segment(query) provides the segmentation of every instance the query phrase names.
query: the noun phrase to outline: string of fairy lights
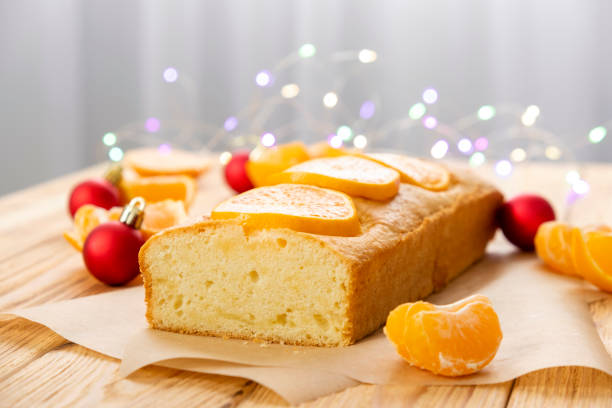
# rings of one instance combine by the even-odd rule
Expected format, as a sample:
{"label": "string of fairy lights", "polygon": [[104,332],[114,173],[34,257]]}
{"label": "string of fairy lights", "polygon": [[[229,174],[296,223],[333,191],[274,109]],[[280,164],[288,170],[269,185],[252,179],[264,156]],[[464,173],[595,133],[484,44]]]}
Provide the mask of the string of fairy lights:
{"label": "string of fairy lights", "polygon": [[[278,83],[282,72],[305,60],[316,60],[317,48],[309,42],[279,61],[274,67],[257,72],[254,76],[254,83],[257,88],[278,91],[263,98],[256,99],[239,112],[226,118],[222,124],[210,124],[197,120],[162,120],[154,116],[128,124],[121,128],[103,135],[102,142],[108,149],[108,156],[113,162],[122,160],[124,152],[122,146],[127,140],[143,144],[142,134],[149,134],[148,144],[156,144],[162,153],[172,148],[166,140],[168,134],[178,134],[173,140],[173,144],[196,149],[219,150],[221,143],[231,148],[220,154],[221,163],[227,163],[231,158],[230,149],[261,146],[269,148],[281,142],[284,134],[292,134],[291,130],[301,124],[288,124],[279,129],[266,129],[269,117],[279,105],[289,104],[307,118],[310,130],[326,139],[331,147],[351,147],[361,150],[374,147],[386,147],[384,142],[392,133],[412,133],[417,130],[428,130],[431,140],[429,153],[433,159],[439,160],[451,157],[463,157],[474,168],[490,163],[499,177],[509,177],[520,163],[531,160],[567,161],[576,162],[572,152],[577,146],[565,146],[555,134],[535,125],[541,112],[537,105],[521,106],[510,104],[486,105],[452,123],[445,123],[435,113],[440,96],[437,89],[430,87],[423,89],[420,100],[405,109],[406,115],[379,126],[368,126],[369,122],[376,114],[382,103],[375,95],[363,101],[355,113],[343,106],[342,91],[349,75],[343,75],[330,89],[322,90],[320,102],[326,111],[343,110],[352,116],[352,120],[338,123],[309,114],[304,103],[300,104],[299,98],[303,91],[297,82]],[[322,69],[334,64],[348,63],[366,66],[380,59],[374,50],[363,49],[356,51],[340,51],[318,61]],[[566,172],[565,178],[570,188],[571,199],[588,194],[590,186],[577,169]],[[607,137],[607,127],[612,126],[612,120],[591,129],[577,144],[601,144]],[[181,83],[181,76],[175,67],[166,67],[160,75],[167,84]],[[502,116],[509,120],[510,125],[485,131],[479,129],[483,124],[491,123]],[[497,145],[512,143],[504,149],[493,149],[492,140]],[[350,72],[359,74],[358,69]]]}

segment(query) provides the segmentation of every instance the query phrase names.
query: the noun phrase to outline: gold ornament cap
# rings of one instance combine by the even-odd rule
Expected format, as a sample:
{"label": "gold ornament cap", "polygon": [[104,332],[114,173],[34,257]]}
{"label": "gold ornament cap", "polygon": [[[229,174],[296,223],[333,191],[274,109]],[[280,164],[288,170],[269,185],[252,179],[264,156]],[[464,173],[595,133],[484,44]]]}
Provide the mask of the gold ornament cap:
{"label": "gold ornament cap", "polygon": [[135,229],[139,229],[142,223],[144,216],[144,212],[146,205],[144,198],[140,197],[135,197],[125,206],[120,216],[119,221],[124,224],[130,227]]}
{"label": "gold ornament cap", "polygon": [[103,177],[112,184],[116,186],[121,182],[122,176],[122,168],[121,164],[117,163],[112,163],[106,170]]}

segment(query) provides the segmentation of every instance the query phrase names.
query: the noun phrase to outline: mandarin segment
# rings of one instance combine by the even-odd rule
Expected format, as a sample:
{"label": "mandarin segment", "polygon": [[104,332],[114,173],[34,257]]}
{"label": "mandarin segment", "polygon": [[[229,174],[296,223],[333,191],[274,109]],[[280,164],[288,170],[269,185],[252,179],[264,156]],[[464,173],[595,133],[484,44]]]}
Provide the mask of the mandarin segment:
{"label": "mandarin segment", "polygon": [[246,163],[245,167],[248,177],[255,187],[269,185],[268,177],[273,174],[284,170],[294,165],[310,159],[310,156],[306,146],[301,142],[290,142],[292,143],[282,144],[274,147],[266,148],[261,146],[253,150],[250,155],[249,159]]}
{"label": "mandarin segment", "polygon": [[542,224],[539,227],[534,240],[535,248],[537,255],[554,271],[569,275],[579,275],[579,271],[574,266],[571,255],[572,239],[572,228],[564,223],[556,221],[550,221]]}
{"label": "mandarin segment", "polygon": [[498,317],[489,299],[482,295],[475,295],[449,305],[439,306],[421,301],[401,305],[390,312],[384,331],[389,340],[395,345],[399,354],[412,365],[440,375],[451,376],[467,375],[478,371],[490,363],[496,354],[503,337]]}
{"label": "mandarin segment", "polygon": [[[84,242],[91,231],[99,225],[106,222],[114,221],[118,221],[123,210],[123,207],[114,207],[108,210],[88,204],[80,207],[75,216],[73,227],[72,231],[67,231],[63,233],[64,238],[78,251],[82,251]],[[177,225],[182,222],[187,218],[183,201],[166,200],[160,202],[152,203],[146,205],[141,229],[143,236],[147,239],[156,233],[164,229]]]}
{"label": "mandarin segment", "polygon": [[323,235],[350,236],[358,235],[361,231],[355,208],[351,198],[339,192],[308,185],[288,184],[256,188],[233,197],[219,204],[211,213],[211,218],[219,220],[226,219],[236,219],[251,227],[258,228],[288,228],[298,231]]}
{"label": "mandarin segment", "polygon": [[360,155],[360,156],[376,162],[400,172],[402,182],[415,185],[433,191],[441,191],[449,188],[451,181],[451,173],[445,168],[439,165],[415,158],[407,157],[402,155],[389,153],[372,153]]}
{"label": "mandarin segment", "polygon": [[369,160],[354,156],[337,156],[339,157],[314,159],[296,165],[270,177],[272,184],[287,183],[304,184],[317,186],[343,192],[352,196],[359,196],[376,200],[386,200],[392,198],[399,192],[399,172]]}
{"label": "mandarin segment", "polygon": [[612,292],[612,233],[600,230],[590,231],[584,232],[574,232],[573,239],[572,257],[575,266],[580,272],[585,279],[601,289],[608,292]]}
{"label": "mandarin segment", "polygon": [[127,151],[123,161],[124,165],[130,167],[141,176],[155,176],[184,175],[192,177],[197,177],[210,167],[210,161],[203,156],[186,151],[177,149],[163,150],[151,148],[144,148]]}

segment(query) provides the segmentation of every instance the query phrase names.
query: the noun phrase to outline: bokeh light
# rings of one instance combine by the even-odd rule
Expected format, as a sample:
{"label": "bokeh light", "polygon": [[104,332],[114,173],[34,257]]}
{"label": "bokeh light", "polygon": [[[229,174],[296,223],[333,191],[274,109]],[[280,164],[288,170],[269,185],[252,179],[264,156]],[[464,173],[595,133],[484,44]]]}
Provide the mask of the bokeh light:
{"label": "bokeh light", "polygon": [[297,84],[291,83],[292,84],[287,84],[282,87],[281,90],[281,94],[283,98],[289,99],[294,98],[299,94],[300,90],[299,86]]}
{"label": "bokeh light", "polygon": [[367,145],[367,141],[368,143],[366,136],[359,134],[358,136],[357,134],[353,140],[353,144],[355,148],[360,149],[364,149]]}
{"label": "bokeh light", "polygon": [[231,116],[227,118],[224,123],[224,129],[229,132],[235,130],[238,124],[238,119],[235,117]]}
{"label": "bokeh light", "polygon": [[353,134],[353,133],[352,129],[348,126],[344,125],[338,128],[336,132],[337,136],[341,138],[344,141],[348,141],[352,138]]}
{"label": "bokeh light", "polygon": [[108,151],[108,156],[112,161],[116,162],[121,161],[124,155],[123,151],[121,148],[117,147],[113,147]]}
{"label": "bokeh light", "polygon": [[590,190],[590,186],[585,180],[579,179],[572,184],[572,189],[575,193],[579,195],[583,195],[587,194]]}
{"label": "bokeh light", "polygon": [[552,146],[547,146],[545,150],[545,155],[548,159],[552,160],[556,160],[560,159],[562,155],[562,151],[556,146],[550,145]]}
{"label": "bokeh light", "polygon": [[496,110],[493,106],[489,105],[484,105],[479,108],[477,115],[480,120],[486,121],[492,119],[496,114]]}
{"label": "bokeh light", "polygon": [[304,44],[299,48],[298,53],[301,58],[308,58],[313,57],[316,53],[316,48],[313,44],[307,43],[305,44]]}
{"label": "bokeh light", "polygon": [[258,86],[262,87],[266,87],[272,84],[272,77],[270,72],[266,70],[265,70],[258,72],[255,78],[255,81]]}
{"label": "bokeh light", "polygon": [[516,148],[511,151],[510,156],[511,160],[515,162],[521,162],[525,160],[527,156],[527,154],[525,150],[521,148]]}
{"label": "bokeh light", "polygon": [[333,92],[329,92],[324,95],[323,99],[323,103],[325,107],[330,108],[330,109],[336,106],[338,102],[338,96]]}
{"label": "bokeh light", "polygon": [[423,124],[425,128],[430,129],[434,129],[438,124],[438,123],[437,119],[433,116],[427,116],[423,118]]}
{"label": "bokeh light", "polygon": [[220,164],[224,166],[231,160],[232,156],[232,155],[229,151],[225,151],[220,154],[219,159]]}
{"label": "bokeh light", "polygon": [[488,139],[484,137],[480,137],[475,140],[474,145],[475,149],[479,151],[483,151],[487,149],[489,144]]}
{"label": "bokeh light", "polygon": [[538,117],[540,113],[540,110],[538,106],[534,105],[529,105],[524,112],[521,117],[521,121],[523,125],[528,127],[533,125]]}
{"label": "bokeh light", "polygon": [[154,133],[159,131],[160,130],[161,124],[160,120],[154,117],[149,117],[145,122],[145,130],[151,133]]}
{"label": "bokeh light", "polygon": [[566,173],[565,179],[568,184],[572,185],[581,179],[581,177],[578,171],[574,170],[571,170]]}
{"label": "bokeh light", "polygon": [[422,98],[425,103],[429,104],[433,104],[437,101],[438,97],[438,92],[433,88],[428,88],[426,89],[425,89],[422,95]]}
{"label": "bokeh light", "polygon": [[163,72],[163,78],[166,82],[171,83],[175,82],[178,78],[178,71],[173,67],[167,67]]}
{"label": "bokeh light", "polygon": [[269,132],[265,132],[261,137],[261,144],[266,147],[270,147],[274,146],[276,142],[276,138],[275,135]]}
{"label": "bokeh light", "polygon": [[512,172],[512,165],[509,161],[504,159],[499,161],[495,164],[495,172],[500,176],[504,177],[509,176]]}
{"label": "bokeh light", "polygon": [[466,154],[471,152],[473,148],[472,142],[468,139],[467,138],[463,138],[458,141],[457,146],[458,150],[462,153]]}
{"label": "bokeh light", "polygon": [[158,147],[158,152],[162,155],[166,155],[170,154],[172,149],[170,145],[166,143],[162,144],[161,143]]}
{"label": "bokeh light", "polygon": [[483,165],[485,163],[486,159],[485,155],[481,152],[476,152],[470,156],[469,163],[471,166],[476,167]]}
{"label": "bokeh light", "polygon": [[600,126],[593,128],[589,133],[588,138],[591,143],[595,144],[599,143],[605,138],[607,134],[607,130],[604,126]]}
{"label": "bokeh light", "polygon": [[423,103],[419,102],[411,106],[408,113],[409,117],[414,120],[417,120],[424,116],[426,112],[426,107]]}
{"label": "bokeh light", "polygon": [[358,57],[359,61],[363,63],[371,63],[377,60],[377,54],[375,51],[368,49],[363,49],[359,52]]}
{"label": "bokeh light", "polygon": [[369,119],[374,115],[375,111],[375,106],[374,102],[370,101],[364,101],[360,108],[360,112],[359,114],[362,119]]}
{"label": "bokeh light", "polygon": [[341,148],[343,144],[343,141],[341,137],[335,134],[332,134],[328,136],[328,143],[331,147],[336,148]]}
{"label": "bokeh light", "polygon": [[430,152],[432,157],[436,159],[440,159],[444,157],[447,153],[449,148],[448,142],[445,140],[437,140],[432,147]]}
{"label": "bokeh light", "polygon": [[108,132],[103,136],[102,140],[104,145],[109,146],[113,146],[117,142],[117,138],[115,134],[112,132]]}

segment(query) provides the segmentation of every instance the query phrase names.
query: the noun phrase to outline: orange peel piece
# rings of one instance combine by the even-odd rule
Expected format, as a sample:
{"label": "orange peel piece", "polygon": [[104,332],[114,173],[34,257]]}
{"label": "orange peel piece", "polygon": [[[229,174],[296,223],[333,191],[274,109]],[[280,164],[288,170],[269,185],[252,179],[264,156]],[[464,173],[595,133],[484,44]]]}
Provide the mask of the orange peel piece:
{"label": "orange peel piece", "polygon": [[258,187],[271,184],[268,181],[269,176],[275,173],[280,172],[294,165],[310,159],[310,156],[306,147],[302,142],[290,142],[292,143],[282,144],[274,147],[266,148],[261,146],[253,150],[245,166],[246,171],[249,178],[255,187]]}
{"label": "orange peel piece", "polygon": [[575,267],[585,279],[606,292],[612,292],[612,233],[604,230],[592,230],[584,232],[576,229],[572,233],[573,244],[572,253],[572,257]]}
{"label": "orange peel piece", "polygon": [[360,234],[361,230],[355,207],[351,198],[340,192],[308,185],[288,184],[279,185],[256,188],[233,197],[219,204],[211,213],[211,218],[217,220],[235,219],[247,226],[255,228],[287,228],[302,232],[324,235],[347,236],[355,236]]}
{"label": "orange peel piece", "polygon": [[539,227],[534,240],[536,253],[551,269],[557,272],[568,275],[579,275],[579,271],[574,266],[572,258],[572,252],[573,228],[561,222],[555,221],[550,221],[542,224]]}
{"label": "orange peel piece", "polygon": [[498,317],[489,299],[482,295],[474,295],[449,305],[439,306],[421,301],[400,305],[390,312],[384,331],[386,336],[395,346],[399,354],[412,365],[445,376],[459,376],[474,373],[485,367],[495,357],[503,336]]}
{"label": "orange peel piece", "polygon": [[431,191],[442,191],[448,189],[451,183],[451,173],[445,168],[437,164],[418,159],[391,153],[370,153],[368,154],[359,154],[359,156],[376,162],[383,165],[391,168],[399,172],[401,177],[401,182],[418,186]]}
{"label": "orange peel piece", "polygon": [[398,172],[390,168],[381,165],[373,161],[354,156],[347,155],[330,158],[322,158],[310,160],[296,165],[270,177],[270,181],[274,184],[289,183],[314,185],[343,192],[352,196],[359,196],[375,200],[387,200],[398,194],[400,179]]}
{"label": "orange peel piece", "polygon": [[123,160],[124,165],[131,168],[141,176],[155,176],[184,175],[193,177],[197,177],[208,169],[211,165],[210,160],[203,156],[182,150],[172,149],[165,151],[153,148],[143,148],[128,151]]}

